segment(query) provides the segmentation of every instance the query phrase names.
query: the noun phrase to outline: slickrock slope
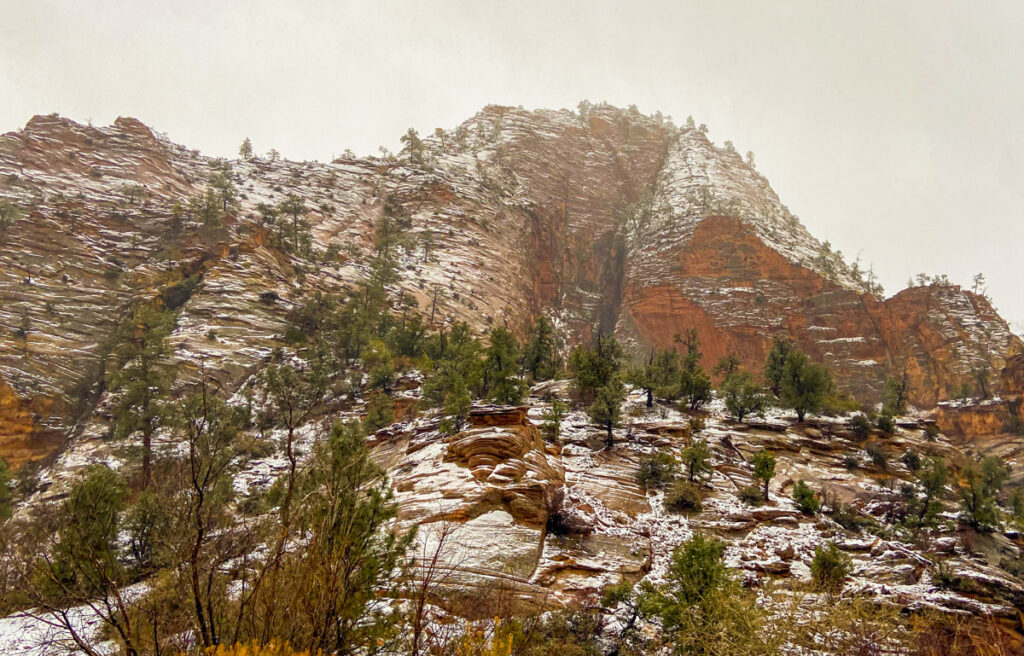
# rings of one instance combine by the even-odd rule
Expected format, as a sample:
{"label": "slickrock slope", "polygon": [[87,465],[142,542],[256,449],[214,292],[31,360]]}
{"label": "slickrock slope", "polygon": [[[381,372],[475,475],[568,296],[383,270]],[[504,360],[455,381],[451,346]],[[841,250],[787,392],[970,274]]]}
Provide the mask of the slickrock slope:
{"label": "slickrock slope", "polygon": [[[951,286],[914,287],[885,300],[869,293],[863,274],[813,238],[782,204],[765,179],[731,149],[713,145],[703,131],[603,105],[570,112],[489,107],[458,127],[426,138],[421,154],[315,163],[263,158],[222,162],[175,144],[130,118],[99,129],[56,117],[34,117],[22,131],[0,136],[0,199],[14,201],[25,215],[0,235],[0,452],[19,462],[49,453],[70,434],[103,432],[103,364],[110,334],[137,300],[160,295],[181,308],[172,341],[183,384],[195,379],[199,364],[229,394],[261,365],[283,332],[286,312],[315,290],[344,291],[366,275],[375,224],[389,202],[412,220],[397,286],[432,320],[465,320],[480,330],[501,322],[520,332],[540,312],[555,318],[573,342],[614,327],[637,354],[654,345],[669,345],[675,333],[696,326],[705,345],[706,363],[733,351],[750,367],[761,361],[773,335],[789,334],[805,351],[827,363],[840,384],[863,400],[876,400],[886,373],[908,371],[916,405],[928,407],[953,394],[973,366],[983,362],[997,370],[1022,347],[985,299]],[[278,203],[291,193],[300,196],[311,210],[313,260],[270,249],[256,209],[259,202]],[[227,169],[241,203],[222,229],[203,228],[188,215],[175,219],[173,207],[204,191],[210,175]]]}

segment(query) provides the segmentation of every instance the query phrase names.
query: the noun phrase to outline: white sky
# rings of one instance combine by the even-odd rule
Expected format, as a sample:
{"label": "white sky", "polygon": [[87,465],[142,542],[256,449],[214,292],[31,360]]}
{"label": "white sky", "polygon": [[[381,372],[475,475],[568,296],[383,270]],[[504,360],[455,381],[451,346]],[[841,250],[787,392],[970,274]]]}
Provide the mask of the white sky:
{"label": "white sky", "polygon": [[975,272],[985,272],[996,307],[1024,331],[1024,290],[1021,286],[1024,229],[1024,2],[877,1],[681,2],[430,1],[312,2],[0,0],[0,131],[19,130],[32,115],[57,111],[76,120],[107,124],[120,115],[135,116],[176,141],[213,155],[233,156],[246,135],[260,153],[274,147],[291,159],[328,159],[349,147],[360,154],[376,153],[378,144],[397,149],[399,137],[410,125],[424,132],[457,124],[488,103],[554,108],[575,107],[582,98],[671,114],[679,123],[689,115],[708,124],[715,141],[732,140],[741,153],[751,149],[779,195],[817,237],[875,267],[890,295],[916,272],[941,273],[966,286]]}

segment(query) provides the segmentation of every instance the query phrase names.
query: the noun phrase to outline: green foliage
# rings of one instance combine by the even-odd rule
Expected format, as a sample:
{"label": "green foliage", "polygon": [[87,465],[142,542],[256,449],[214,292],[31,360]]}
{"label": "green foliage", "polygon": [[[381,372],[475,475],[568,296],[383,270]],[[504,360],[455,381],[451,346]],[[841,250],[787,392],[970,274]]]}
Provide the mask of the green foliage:
{"label": "green foliage", "polygon": [[850,419],[849,425],[855,436],[861,439],[866,439],[870,434],[873,426],[867,416],[862,413],[858,413],[853,415]]}
{"label": "green foliage", "polygon": [[118,540],[121,524],[121,515],[128,502],[128,488],[124,481],[114,472],[102,465],[94,465],[87,470],[84,478],[74,486],[57,511],[57,537],[50,558],[38,564],[35,572],[36,584],[49,603],[61,607],[70,607],[78,601],[94,597],[104,597],[128,582],[128,572],[122,563]]}
{"label": "green foliage", "polygon": [[762,412],[769,402],[751,373],[737,370],[727,374],[720,390],[720,394],[724,399],[726,408],[741,422],[747,414]]}
{"label": "green foliage", "polygon": [[367,401],[366,414],[363,421],[363,429],[368,433],[372,433],[391,424],[394,420],[394,405],[392,400],[384,393],[379,391],[371,393],[367,396]]}
{"label": "green foliage", "polygon": [[730,353],[720,358],[713,369],[713,374],[723,380],[734,374],[739,373],[740,369],[740,359],[734,354]]}
{"label": "green foliage", "polygon": [[860,467],[860,461],[854,456],[850,455],[846,455],[843,459],[843,464],[847,469],[851,471]]}
{"label": "green foliage", "polygon": [[763,376],[766,383],[776,397],[780,397],[787,359],[794,348],[791,340],[785,337],[775,337],[764,366]]}
{"label": "green foliage", "polygon": [[677,513],[701,511],[703,496],[698,485],[687,480],[677,480],[666,491],[664,502],[664,506],[667,511]]}
{"label": "green foliage", "polygon": [[613,428],[619,425],[621,414],[621,405],[625,397],[625,390],[620,380],[616,376],[603,386],[597,389],[595,398],[589,409],[589,416],[593,422],[600,425],[606,429],[608,442],[610,446],[613,439]]}
{"label": "green foliage", "polygon": [[678,353],[674,350],[664,350],[657,352],[652,351],[647,363],[642,366],[631,369],[627,377],[628,382],[645,390],[647,395],[647,406],[652,408],[655,395],[666,398],[676,398],[680,391],[680,369]]}
{"label": "green foliage", "polygon": [[548,439],[555,440],[559,440],[561,423],[568,411],[568,406],[564,402],[557,398],[553,398],[548,408],[544,409],[542,416],[543,421],[541,427],[542,431]]}
{"label": "green foliage", "polygon": [[872,463],[874,464],[884,471],[888,469],[888,458],[879,444],[871,443],[866,445],[865,449]]}
{"label": "green foliage", "polygon": [[938,457],[925,459],[917,471],[920,494],[916,494],[909,505],[908,512],[918,526],[924,526],[932,524],[936,516],[942,508],[941,501],[950,478],[948,469],[943,459]]}
{"label": "green foliage", "polygon": [[309,223],[304,219],[309,210],[302,198],[294,194],[290,194],[277,206],[277,216],[290,217],[291,221],[277,221],[277,233],[278,245],[293,253],[309,256],[312,241]]}
{"label": "green foliage", "polygon": [[745,503],[754,506],[761,506],[764,502],[763,493],[760,487],[756,483],[740,488],[737,493],[738,498]]}
{"label": "green foliage", "polygon": [[671,454],[664,452],[660,452],[641,458],[637,475],[637,481],[646,489],[656,489],[665,487],[674,480],[679,468],[679,463]]}
{"label": "green foliage", "polygon": [[751,462],[753,466],[753,478],[757,481],[761,481],[763,486],[763,499],[768,502],[769,498],[768,488],[770,480],[774,477],[776,462],[774,455],[764,449],[754,455]]}
{"label": "green foliage", "polygon": [[996,527],[1000,524],[996,498],[1009,477],[1010,467],[997,456],[985,456],[978,461],[968,460],[961,469],[959,477],[954,481],[954,486],[961,500],[962,516],[975,528]]}
{"label": "green foliage", "polygon": [[520,404],[527,392],[527,385],[519,376],[519,344],[509,330],[503,327],[498,327],[491,330],[489,344],[485,352],[482,374],[483,395],[487,398],[501,404],[512,405]]}
{"label": "green foliage", "polygon": [[812,363],[806,355],[799,351],[793,350],[787,354],[780,384],[780,399],[785,406],[795,410],[799,421],[803,422],[805,415],[819,411],[826,396],[832,388],[831,378],[824,366]]}
{"label": "green foliage", "polygon": [[699,338],[696,329],[691,329],[683,336],[676,336],[676,341],[684,345],[686,350],[682,363],[679,381],[679,394],[682,398],[685,405],[691,412],[695,412],[713,398],[711,380],[701,367],[699,363],[701,358]]}
{"label": "green foliage", "polygon": [[814,586],[819,590],[832,594],[838,594],[842,590],[846,578],[852,570],[852,563],[849,557],[842,553],[834,542],[828,542],[824,547],[820,545],[815,548],[815,554],[810,567]]}
{"label": "green foliage", "polygon": [[921,459],[919,454],[912,449],[908,449],[900,458],[901,462],[912,472],[918,472],[921,466]]}
{"label": "green foliage", "polygon": [[112,353],[114,361],[108,380],[109,387],[115,394],[112,431],[115,438],[125,438],[136,432],[142,432],[143,448],[142,474],[144,486],[148,486],[151,478],[152,449],[151,444],[153,434],[168,418],[166,402],[174,376],[173,369],[165,363],[169,352],[165,341],[175,325],[177,315],[156,305],[146,303],[137,306],[115,333]]}
{"label": "green foliage", "polygon": [[17,205],[8,199],[2,199],[0,202],[0,232],[2,232],[11,225],[22,218],[23,214]]}
{"label": "green foliage", "polygon": [[699,366],[692,369],[686,369],[681,373],[680,390],[683,401],[690,411],[696,411],[713,399],[711,380]]}
{"label": "green foliage", "polygon": [[623,360],[623,352],[615,337],[598,334],[592,346],[579,345],[572,351],[569,361],[569,370],[573,377],[572,394],[574,402],[579,406],[590,406],[597,398],[600,389],[607,388],[619,375]]}
{"label": "green foliage", "polygon": [[680,458],[682,462],[687,468],[689,482],[695,482],[703,475],[712,472],[711,459],[712,454],[706,440],[693,437],[692,436],[687,446],[681,451]]}
{"label": "green foliage", "polygon": [[[299,608],[301,603],[307,604],[305,611],[284,616],[279,635],[325,653],[362,653],[395,636],[401,627],[390,614],[377,607],[378,589],[389,589],[397,584],[405,554],[414,536],[412,532],[400,534],[393,521],[397,515],[397,505],[384,471],[373,462],[358,424],[336,422],[327,441],[315,449],[311,469],[301,487],[308,490],[299,518],[301,533],[310,537],[305,548],[289,553],[284,569],[285,579],[292,583],[284,590],[286,599],[274,601],[290,608]],[[295,599],[287,604],[289,594]]]}
{"label": "green foliage", "polygon": [[562,361],[559,354],[560,346],[559,337],[551,320],[543,316],[538,316],[527,336],[527,340],[522,352],[522,367],[532,381],[543,381],[555,378],[562,366]]}
{"label": "green foliage", "polygon": [[644,616],[661,620],[664,643],[671,648],[673,654],[726,654],[749,655],[770,653],[774,651],[764,626],[764,613],[758,607],[752,594],[744,590],[730,574],[723,563],[724,543],[698,534],[675,549],[664,585],[657,586],[645,585],[639,600],[639,606]]}
{"label": "green foliage", "polygon": [[886,379],[883,394],[883,415],[898,416],[903,415],[906,411],[910,385],[908,373],[904,371],[901,377],[890,376]]}
{"label": "green foliage", "polygon": [[253,147],[250,139],[246,137],[240,147],[238,153],[242,158],[247,160],[253,157]]}
{"label": "green foliage", "polygon": [[821,506],[821,503],[814,492],[806,482],[801,479],[795,484],[793,492],[793,497],[802,513],[809,515],[817,513]]}
{"label": "green foliage", "polygon": [[879,430],[885,434],[889,434],[893,433],[896,427],[895,420],[891,415],[885,414],[880,414],[876,421],[876,425]]}
{"label": "green foliage", "polygon": [[444,411],[447,417],[452,423],[450,432],[454,433],[462,430],[468,419],[471,403],[471,399],[469,391],[462,378],[457,376],[452,382],[452,387],[445,399],[444,407]]}

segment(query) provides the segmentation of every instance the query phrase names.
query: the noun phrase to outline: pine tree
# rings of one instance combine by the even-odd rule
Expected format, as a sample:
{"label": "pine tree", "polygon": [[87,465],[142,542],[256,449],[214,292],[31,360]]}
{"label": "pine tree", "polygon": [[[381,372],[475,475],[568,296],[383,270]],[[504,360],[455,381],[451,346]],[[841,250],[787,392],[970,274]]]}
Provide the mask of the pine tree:
{"label": "pine tree", "polygon": [[712,472],[711,461],[711,451],[706,440],[694,437],[691,437],[689,444],[683,449],[680,456],[680,460],[686,465],[688,472],[688,478],[691,483],[695,483],[701,475]]}
{"label": "pine tree", "polygon": [[562,364],[559,354],[560,342],[553,323],[547,317],[538,316],[529,333],[523,351],[523,368],[533,381],[541,381],[553,379],[557,374]]}
{"label": "pine tree", "polygon": [[769,482],[774,477],[776,462],[775,458],[769,451],[761,450],[752,458],[753,472],[754,479],[762,482],[763,488],[763,497],[765,501],[769,501]]}
{"label": "pine tree", "polygon": [[250,139],[246,137],[240,147],[238,152],[241,157],[246,160],[250,159],[253,155],[253,147]]}
{"label": "pine tree", "polygon": [[117,438],[125,438],[136,432],[142,433],[142,482],[144,489],[151,483],[152,439],[155,432],[168,418],[166,402],[174,377],[173,368],[165,361],[169,353],[165,340],[174,328],[176,318],[174,313],[154,304],[146,303],[137,306],[115,335],[117,343],[113,350],[115,369],[109,378],[110,389],[118,393],[113,411],[113,435]]}
{"label": "pine tree", "polygon": [[595,398],[589,409],[589,414],[593,422],[600,425],[607,431],[607,446],[612,446],[614,438],[613,430],[619,423],[621,415],[621,405],[625,397],[625,391],[621,382],[617,377],[613,377],[609,382],[596,390]]}
{"label": "pine tree", "polygon": [[776,397],[780,397],[786,362],[789,354],[794,348],[791,340],[786,337],[775,337],[765,363],[763,374],[766,383]]}
{"label": "pine tree", "polygon": [[484,393],[486,397],[499,403],[509,405],[516,405],[522,402],[527,390],[526,384],[518,375],[519,344],[509,330],[503,327],[491,329],[489,344],[485,352],[486,356],[483,365],[483,381]]}
{"label": "pine tree", "polygon": [[615,337],[598,334],[592,346],[577,345],[570,356],[569,369],[573,376],[572,391],[574,400],[578,405],[589,406],[597,398],[598,390],[608,385],[619,375],[623,359],[623,352]]}

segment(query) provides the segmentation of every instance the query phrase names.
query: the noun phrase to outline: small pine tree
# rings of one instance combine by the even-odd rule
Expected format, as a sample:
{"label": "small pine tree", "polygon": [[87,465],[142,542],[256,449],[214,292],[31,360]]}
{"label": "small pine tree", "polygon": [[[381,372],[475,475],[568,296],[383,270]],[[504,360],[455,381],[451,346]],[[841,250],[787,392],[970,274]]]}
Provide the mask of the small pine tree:
{"label": "small pine tree", "polygon": [[522,365],[524,370],[534,382],[554,379],[562,365],[562,361],[559,355],[560,341],[554,325],[548,317],[538,316],[531,329],[522,353]]}
{"label": "small pine tree", "polygon": [[821,503],[811,488],[805,481],[801,479],[795,484],[793,492],[793,497],[802,513],[809,515],[813,515],[820,509]]}
{"label": "small pine tree", "polygon": [[567,414],[568,406],[561,400],[554,398],[551,402],[549,407],[545,409],[542,416],[543,420],[541,428],[545,435],[552,440],[558,440],[560,433],[561,422]]}
{"label": "small pine tree", "polygon": [[824,547],[820,545],[815,548],[815,554],[810,567],[814,585],[820,590],[833,595],[841,592],[846,578],[852,570],[852,563],[849,557],[842,553],[834,542],[828,542]]}
{"label": "small pine tree", "polygon": [[253,154],[253,147],[250,139],[246,137],[239,148],[239,154],[243,159],[247,160],[252,158]]}
{"label": "small pine tree", "polygon": [[711,460],[711,451],[706,440],[692,437],[689,444],[681,452],[680,459],[687,468],[689,482],[694,483],[703,475],[712,471]]}
{"label": "small pine tree", "polygon": [[769,501],[769,484],[775,473],[776,459],[770,452],[763,450],[755,454],[752,460],[754,480],[761,481],[763,488],[763,497],[765,501]]}
{"label": "small pine tree", "polygon": [[619,378],[614,378],[596,391],[595,399],[588,411],[593,422],[604,427],[607,432],[607,443],[609,447],[613,444],[614,437],[613,430],[619,423],[621,415],[621,405],[625,397],[625,390]]}
{"label": "small pine tree", "polygon": [[781,388],[787,359],[789,354],[793,349],[792,341],[785,337],[775,337],[771,348],[765,362],[763,374],[766,383],[777,398],[781,395]]}
{"label": "small pine tree", "polygon": [[485,397],[502,404],[515,405],[521,403],[527,391],[527,385],[519,376],[519,344],[509,330],[503,327],[491,329],[489,344],[485,352],[482,376]]}

